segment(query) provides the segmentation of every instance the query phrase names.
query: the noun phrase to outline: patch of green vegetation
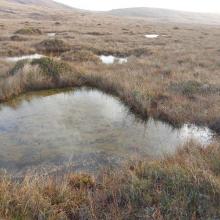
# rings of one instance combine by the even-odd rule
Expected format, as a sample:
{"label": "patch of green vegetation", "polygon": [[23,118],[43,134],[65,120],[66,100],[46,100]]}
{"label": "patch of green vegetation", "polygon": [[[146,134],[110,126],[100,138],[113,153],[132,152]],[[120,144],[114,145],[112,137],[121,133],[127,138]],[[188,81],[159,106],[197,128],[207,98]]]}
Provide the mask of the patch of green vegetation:
{"label": "patch of green vegetation", "polygon": [[30,27],[26,28],[23,28],[16,31],[15,34],[30,35],[41,35],[42,34],[41,30],[36,28]]}
{"label": "patch of green vegetation", "polygon": [[45,57],[38,59],[33,59],[35,60],[31,61],[31,65],[38,65],[44,74],[51,77],[57,77],[62,73],[66,71],[71,71],[71,69],[68,64],[67,64],[63,62],[57,61],[53,59],[46,57]]}

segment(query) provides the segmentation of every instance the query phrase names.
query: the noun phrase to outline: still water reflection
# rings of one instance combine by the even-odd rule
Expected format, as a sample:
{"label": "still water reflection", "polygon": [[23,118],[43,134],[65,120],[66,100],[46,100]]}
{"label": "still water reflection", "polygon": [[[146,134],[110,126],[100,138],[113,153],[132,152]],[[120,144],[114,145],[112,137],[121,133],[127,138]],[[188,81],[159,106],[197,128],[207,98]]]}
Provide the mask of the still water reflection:
{"label": "still water reflection", "polygon": [[96,169],[104,165],[117,163],[134,155],[141,156],[147,155],[151,158],[157,157],[167,153],[173,153],[175,149],[184,144],[190,137],[203,144],[208,144],[212,139],[212,132],[206,128],[199,128],[194,126],[186,125],[179,129],[174,129],[167,124],[151,119],[146,123],[138,121],[118,99],[96,90],[91,90],[84,88],[75,90],[54,92],[41,92],[24,95],[9,103],[0,105],[0,167],[19,172],[29,168],[33,169],[39,166],[58,165],[71,162],[70,161],[77,163],[77,168],[86,167],[86,169]]}

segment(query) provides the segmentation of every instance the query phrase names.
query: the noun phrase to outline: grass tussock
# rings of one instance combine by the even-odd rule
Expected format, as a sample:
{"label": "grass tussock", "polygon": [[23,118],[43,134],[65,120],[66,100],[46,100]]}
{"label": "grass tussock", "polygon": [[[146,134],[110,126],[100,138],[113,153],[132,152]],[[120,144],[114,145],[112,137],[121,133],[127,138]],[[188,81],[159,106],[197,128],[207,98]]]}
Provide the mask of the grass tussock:
{"label": "grass tussock", "polygon": [[26,41],[27,39],[26,38],[19,35],[14,35],[9,38],[13,41]]}
{"label": "grass tussock", "polygon": [[100,60],[93,52],[85,50],[75,50],[73,51],[69,51],[67,52],[62,54],[61,57],[64,60],[72,62],[90,62],[99,63],[100,61]]}
{"label": "grass tussock", "polygon": [[67,86],[74,86],[76,81],[77,71],[66,63],[54,59],[46,58],[37,59],[32,61],[25,60],[17,62],[13,68],[9,71],[9,75],[6,81],[1,79],[0,84],[0,101],[5,101],[8,99],[27,91],[36,90],[56,88],[59,88]]}
{"label": "grass tussock", "polygon": [[16,31],[15,34],[28,35],[41,35],[42,33],[40,29],[32,27],[27,27],[29,28],[23,28]]}
{"label": "grass tussock", "polygon": [[131,163],[118,171],[103,171],[95,178],[85,174],[70,174],[65,176],[62,180],[51,177],[42,177],[38,176],[25,178],[21,181],[13,181],[5,175],[1,175],[0,186],[0,213],[3,218],[14,219],[123,219],[218,219],[220,215],[220,150],[219,146],[210,146],[206,149],[196,146],[190,142],[184,149],[179,151],[176,155],[168,157],[164,159],[152,162],[141,162]]}
{"label": "grass tussock", "polygon": [[31,62],[31,65],[35,66],[36,65],[40,68],[42,73],[47,76],[54,77],[56,77],[63,73],[68,72],[72,71],[71,70],[70,66],[66,63],[58,61],[45,57],[45,58],[36,59]]}
{"label": "grass tussock", "polygon": [[36,49],[40,51],[42,51],[46,53],[59,53],[57,54],[70,50],[71,48],[67,43],[62,40],[56,39],[46,39],[48,40],[44,40],[36,45]]}

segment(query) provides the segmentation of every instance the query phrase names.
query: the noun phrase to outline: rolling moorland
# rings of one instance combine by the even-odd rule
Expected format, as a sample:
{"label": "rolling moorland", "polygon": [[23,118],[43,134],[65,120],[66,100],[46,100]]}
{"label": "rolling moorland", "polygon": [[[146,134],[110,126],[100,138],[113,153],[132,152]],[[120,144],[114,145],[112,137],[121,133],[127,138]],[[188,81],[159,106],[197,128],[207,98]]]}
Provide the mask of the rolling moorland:
{"label": "rolling moorland", "polygon": [[[124,103],[137,115],[143,119],[151,117],[165,121],[175,126],[179,126],[184,123],[193,123],[206,126],[220,134],[220,60],[220,30],[217,15],[204,15],[201,19],[201,14],[173,12],[168,10],[149,9],[154,15],[149,15],[144,19],[142,14],[134,18],[132,13],[123,10],[104,13],[94,13],[70,8],[48,0],[36,1],[0,0],[0,102],[5,102],[25,92],[46,89],[89,86],[118,97]],[[17,182],[6,173],[2,172],[0,183],[0,214],[3,219],[216,219],[220,218],[220,143],[217,137],[216,142],[204,149],[191,141],[181,150],[174,155],[150,162],[144,161],[129,162],[119,169],[115,170],[106,170],[93,177],[87,174],[70,174],[61,180],[50,176],[27,176]],[[128,63],[121,64],[105,65],[98,59],[98,55],[114,55],[120,57],[128,57]],[[14,63],[7,62],[4,58],[36,53],[43,54],[48,56],[34,60],[25,60]],[[159,38],[153,39],[145,38],[145,34],[158,34]],[[47,33],[57,33],[54,38],[49,37]],[[135,17],[137,12],[142,10],[135,9]]]}

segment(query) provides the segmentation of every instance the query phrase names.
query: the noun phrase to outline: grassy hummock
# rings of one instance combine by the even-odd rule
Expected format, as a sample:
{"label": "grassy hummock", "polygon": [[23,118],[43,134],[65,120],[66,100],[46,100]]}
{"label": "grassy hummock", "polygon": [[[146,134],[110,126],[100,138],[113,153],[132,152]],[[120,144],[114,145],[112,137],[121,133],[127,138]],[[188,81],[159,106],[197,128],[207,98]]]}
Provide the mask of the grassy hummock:
{"label": "grassy hummock", "polygon": [[31,27],[27,27],[29,28],[23,28],[16,31],[15,34],[28,35],[41,35],[42,33],[40,29]]}
{"label": "grassy hummock", "polygon": [[64,72],[67,71],[71,71],[71,70],[67,63],[62,62],[58,61],[55,60],[47,57],[45,57],[38,59],[34,59],[31,63],[31,65],[38,65],[42,72],[43,73],[48,76],[55,77],[59,76],[59,74]]}

